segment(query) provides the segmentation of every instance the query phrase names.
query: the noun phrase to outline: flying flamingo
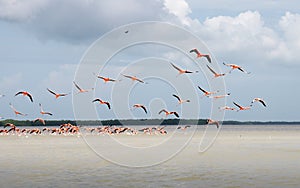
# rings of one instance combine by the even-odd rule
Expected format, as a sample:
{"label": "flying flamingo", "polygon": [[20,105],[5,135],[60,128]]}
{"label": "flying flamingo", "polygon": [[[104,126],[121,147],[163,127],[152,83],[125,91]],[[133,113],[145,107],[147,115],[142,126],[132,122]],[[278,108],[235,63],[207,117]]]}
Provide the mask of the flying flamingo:
{"label": "flying flamingo", "polygon": [[105,83],[110,82],[116,82],[117,80],[109,78],[110,77],[97,76],[97,78],[102,79]]}
{"label": "flying flamingo", "polygon": [[197,58],[205,57],[208,61],[210,63],[211,63],[211,59],[209,54],[202,54],[195,48],[191,50],[190,51],[191,54],[193,52],[197,54]]}
{"label": "flying flamingo", "polygon": [[10,106],[14,112],[16,116],[19,115],[23,116],[27,116],[27,114],[22,113],[16,110],[10,102],[9,104]]}
{"label": "flying flamingo", "polygon": [[141,104],[134,104],[133,107],[138,108],[142,108],[145,112],[147,115],[147,110],[145,106]]}
{"label": "flying flamingo", "polygon": [[177,112],[173,111],[168,111],[164,109],[161,110],[161,112],[160,110],[158,114],[162,114],[160,113],[165,112],[166,117],[167,116],[171,114],[173,114],[177,117],[179,118],[179,116]]}
{"label": "flying flamingo", "polygon": [[129,78],[133,81],[137,81],[141,83],[146,83],[144,81],[140,79],[135,76],[126,75],[122,74],[124,77]]}
{"label": "flying flamingo", "polygon": [[176,66],[172,63],[170,64],[179,72],[178,76],[179,75],[187,73],[194,73],[192,71],[184,70]]}
{"label": "flying flamingo", "polygon": [[178,96],[174,94],[173,95],[171,95],[177,99],[179,104],[181,104],[186,102],[190,102],[190,100],[183,100]]}
{"label": "flying flamingo", "polygon": [[45,125],[45,120],[41,118],[37,118],[33,120],[34,123],[38,121],[44,125]]}
{"label": "flying flamingo", "polygon": [[21,94],[24,96],[30,97],[28,98],[32,101],[30,102],[33,102],[33,99],[31,94],[26,91],[21,91],[15,94],[15,96],[17,96]]}
{"label": "flying flamingo", "polygon": [[41,103],[39,103],[40,109],[40,113],[43,115],[48,115],[52,116],[53,114],[52,113],[43,111]]}
{"label": "flying flamingo", "polygon": [[70,93],[67,94],[63,93],[56,93],[53,91],[47,88],[48,91],[55,96],[56,99],[63,96],[66,96]]}
{"label": "flying flamingo", "polygon": [[209,119],[207,119],[207,123],[208,125],[213,124],[215,124],[218,129],[219,127],[219,122],[215,120]]}
{"label": "flying flamingo", "polygon": [[234,102],[232,103],[235,105],[240,109],[236,110],[238,111],[242,110],[240,111],[245,110],[250,110],[251,108],[251,106],[242,106]]}
{"label": "flying flamingo", "polygon": [[227,75],[224,73],[216,73],[211,67],[207,65],[208,69],[213,73],[215,78],[223,76]]}
{"label": "flying flamingo", "polygon": [[198,87],[204,94],[202,95],[209,97],[209,96],[217,93],[219,91],[214,92],[210,92],[203,89],[199,86]]}
{"label": "flying flamingo", "polygon": [[227,106],[223,106],[225,107],[219,107],[220,110],[236,110],[236,108],[231,107]]}
{"label": "flying flamingo", "polygon": [[80,85],[76,84],[73,80],[73,82],[75,86],[79,91],[77,94],[80,93],[90,92],[88,91],[95,89],[93,88],[90,89],[86,90],[88,89],[83,89],[80,87],[78,86]]}
{"label": "flying flamingo", "polygon": [[104,104],[108,106],[108,109],[111,109],[110,104],[110,103],[102,100],[98,98],[95,99],[91,102],[99,102],[100,104]]}
{"label": "flying flamingo", "polygon": [[217,99],[222,98],[226,98],[224,97],[230,96],[230,93],[228,93],[223,95],[209,96],[209,98]]}
{"label": "flying flamingo", "polygon": [[255,102],[260,102],[265,108],[266,106],[266,104],[264,100],[260,98],[254,98],[252,101],[250,106],[253,106],[251,105]]}
{"label": "flying flamingo", "polygon": [[247,73],[245,74],[249,74],[252,72],[246,72],[241,66],[234,64],[227,64],[223,62],[224,65],[232,68],[231,69],[229,72],[230,73],[235,69],[237,69],[241,71],[242,72]]}

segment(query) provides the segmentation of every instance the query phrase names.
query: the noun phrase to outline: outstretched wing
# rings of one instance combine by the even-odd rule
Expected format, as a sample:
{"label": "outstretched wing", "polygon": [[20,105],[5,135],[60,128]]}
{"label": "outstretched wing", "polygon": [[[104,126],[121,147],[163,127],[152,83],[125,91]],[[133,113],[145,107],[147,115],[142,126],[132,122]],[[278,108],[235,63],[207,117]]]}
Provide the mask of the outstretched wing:
{"label": "outstretched wing", "polygon": [[243,107],[238,104],[234,102],[233,103],[233,104],[240,108],[241,108]]}
{"label": "outstretched wing", "polygon": [[32,103],[33,102],[33,98],[31,94],[27,94],[27,95],[30,99]]}
{"label": "outstretched wing", "polygon": [[145,106],[143,105],[141,105],[141,107],[145,112],[147,115],[147,110]]}
{"label": "outstretched wing", "polygon": [[97,98],[92,101],[93,102],[100,102],[100,99]]}
{"label": "outstretched wing", "polygon": [[51,90],[47,88],[47,89],[51,94],[56,95],[56,93]]}
{"label": "outstretched wing", "polygon": [[166,112],[165,108],[164,110],[163,108],[161,111],[160,110],[158,114],[161,114],[162,112]]}
{"label": "outstretched wing", "polygon": [[75,86],[78,90],[82,90],[74,81],[73,82]]}
{"label": "outstretched wing", "polygon": [[199,86],[198,87],[203,93],[207,93],[207,91],[203,89]]}
{"label": "outstretched wing", "polygon": [[210,55],[204,55],[207,59],[210,64],[211,62],[211,60]]}
{"label": "outstretched wing", "polygon": [[180,97],[174,94],[171,96],[175,96],[173,97],[177,98],[178,101],[181,101]]}
{"label": "outstretched wing", "polygon": [[174,115],[178,118],[179,118],[179,116],[177,112],[173,112]]}
{"label": "outstretched wing", "polygon": [[214,74],[216,75],[217,74],[211,67],[207,65],[208,69]]}
{"label": "outstretched wing", "polygon": [[190,49],[190,53],[194,53],[193,52],[197,54],[198,55],[200,55],[200,52],[195,48],[191,50]]}
{"label": "outstretched wing", "polygon": [[19,93],[18,91],[15,95],[15,96],[19,95],[23,93],[21,90]]}
{"label": "outstretched wing", "polygon": [[181,69],[173,64],[172,62],[171,64],[176,70],[181,71]]}
{"label": "outstretched wing", "polygon": [[105,102],[105,103],[108,107],[108,109],[111,109],[110,104],[109,102]]}

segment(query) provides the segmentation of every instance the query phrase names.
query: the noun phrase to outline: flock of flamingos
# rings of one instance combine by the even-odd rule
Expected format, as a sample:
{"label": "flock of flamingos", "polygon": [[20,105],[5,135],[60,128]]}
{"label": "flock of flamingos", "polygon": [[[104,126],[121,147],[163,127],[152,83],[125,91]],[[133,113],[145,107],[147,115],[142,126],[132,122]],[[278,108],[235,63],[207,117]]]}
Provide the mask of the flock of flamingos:
{"label": "flock of flamingos", "polygon": [[[3,129],[0,129],[0,135],[4,135],[41,134],[49,133],[47,134],[79,134],[80,130],[77,125],[67,124],[63,124],[56,128],[52,128],[44,127],[43,129],[35,128],[30,129],[26,128],[20,129],[15,125],[11,123],[6,123]],[[92,133],[103,134],[101,133],[112,134],[119,134],[123,133],[132,134],[136,134],[140,132],[147,134],[168,134],[164,127],[148,127],[138,130],[128,127],[106,126],[101,126],[96,128],[92,128],[86,127],[85,131]],[[214,78],[221,77],[231,73],[234,70],[238,70],[246,74],[250,74],[250,72],[245,71],[241,66],[234,64],[230,64],[222,63],[231,69],[226,73],[219,73],[212,69],[210,65],[212,61],[209,54],[201,54],[196,48],[191,50],[190,49],[190,53],[195,53],[197,58],[206,58],[208,64],[206,64],[208,70],[212,73]],[[261,103],[266,108],[266,104],[264,100],[260,98],[254,98],[248,106],[243,106],[235,102],[232,104],[236,107],[229,106],[225,106],[219,107],[219,110],[242,111],[246,110],[250,110],[253,105],[253,103],[257,102]],[[203,96],[214,99],[222,98],[226,97],[230,95],[230,93],[218,95],[218,91],[209,91],[202,88],[198,86],[199,90],[203,93]],[[170,66],[177,70],[179,75],[184,74],[189,74],[194,73],[194,71],[184,70],[180,68],[176,65],[170,62]],[[16,97],[21,95],[28,98],[32,103],[34,100],[34,96],[27,91],[20,91],[15,94]],[[51,89],[47,88],[47,91],[56,98],[65,97],[71,93],[58,93]],[[161,109],[158,113],[164,113],[166,116],[173,115],[179,119],[179,114],[175,111],[169,111],[166,109]],[[104,101],[98,98],[96,98],[91,102],[106,105],[108,109],[111,109],[111,105],[108,101]],[[9,102],[9,105],[13,112],[17,116],[26,116],[28,115],[19,111]],[[187,99],[183,100],[180,96],[173,94],[172,96],[178,101],[178,105],[179,104],[187,103],[191,101]],[[134,76],[126,75],[122,74],[124,77],[140,83],[145,83],[143,80]],[[116,82],[117,80],[99,75],[95,75],[100,79],[102,79],[105,83],[110,82]],[[42,104],[39,104],[40,110],[40,114],[43,116],[51,116],[54,115],[50,112],[43,110]],[[73,82],[79,93],[84,93],[90,91],[94,89],[83,89],[75,82]],[[140,104],[134,104],[132,108],[139,108],[143,110],[146,114],[148,113],[146,105]],[[216,120],[208,119],[206,124],[214,124],[219,129],[219,122]],[[44,125],[47,124],[43,118],[37,118],[32,121],[35,122],[39,122]],[[191,126],[176,127],[177,129],[184,130]],[[2,98],[6,95],[1,95]]]}

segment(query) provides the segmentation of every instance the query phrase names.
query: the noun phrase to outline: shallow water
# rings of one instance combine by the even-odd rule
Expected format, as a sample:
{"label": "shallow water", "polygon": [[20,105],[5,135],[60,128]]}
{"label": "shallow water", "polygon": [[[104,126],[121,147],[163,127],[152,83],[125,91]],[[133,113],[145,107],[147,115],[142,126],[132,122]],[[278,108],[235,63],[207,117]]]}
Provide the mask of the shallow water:
{"label": "shallow water", "polygon": [[[140,168],[121,166],[110,161],[101,155],[106,152],[112,156],[119,155],[116,160],[122,159],[121,162],[128,161],[129,166],[135,161],[139,162],[150,159],[160,160],[160,156],[166,155],[177,145],[181,145],[190,134],[188,130],[171,135],[179,138],[173,140],[170,133],[166,136],[156,135],[145,135],[141,134],[133,136],[127,135],[116,135],[112,137],[106,135],[72,136],[55,135],[5,136],[0,136],[0,147],[1,151],[0,160],[0,187],[300,187],[299,175],[300,169],[300,126],[269,126],[223,126],[216,140],[210,149],[202,153],[198,152],[200,141],[204,131],[202,127],[196,130],[185,147],[167,160]],[[133,157],[130,153],[119,151],[109,147],[112,139],[131,147],[137,147],[134,149],[154,148],[170,141],[179,143],[151,151],[151,156],[146,156],[146,152]],[[105,146],[105,152],[99,151],[98,145],[102,150]]]}

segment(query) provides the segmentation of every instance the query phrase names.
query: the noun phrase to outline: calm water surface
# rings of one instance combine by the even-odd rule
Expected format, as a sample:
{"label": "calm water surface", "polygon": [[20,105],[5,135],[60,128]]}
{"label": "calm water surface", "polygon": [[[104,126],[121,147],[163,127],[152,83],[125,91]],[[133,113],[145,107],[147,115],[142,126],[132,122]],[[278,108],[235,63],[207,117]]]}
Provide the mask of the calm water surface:
{"label": "calm water surface", "polygon": [[[0,161],[0,187],[300,187],[300,126],[280,126],[276,125],[256,126],[223,126],[215,142],[211,148],[202,154],[198,152],[199,144],[204,128],[198,128],[186,147],[168,160],[164,162],[151,166],[138,168],[121,166],[97,155],[81,136],[45,135],[15,136],[17,135],[0,136],[0,146],[1,150]],[[166,141],[167,136],[138,134],[134,136],[126,135],[115,135],[115,140],[137,148],[142,147],[154,147]],[[104,142],[109,146],[111,137],[103,135],[91,135],[87,138],[89,143],[95,147]],[[125,161],[140,161],[149,157],[144,155],[135,156],[133,160],[131,155],[120,151],[119,155]],[[154,158],[173,148],[161,148],[153,154]],[[190,133],[182,132],[177,137],[184,137]],[[104,149],[109,152],[114,152],[113,148],[108,147]]]}

